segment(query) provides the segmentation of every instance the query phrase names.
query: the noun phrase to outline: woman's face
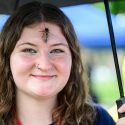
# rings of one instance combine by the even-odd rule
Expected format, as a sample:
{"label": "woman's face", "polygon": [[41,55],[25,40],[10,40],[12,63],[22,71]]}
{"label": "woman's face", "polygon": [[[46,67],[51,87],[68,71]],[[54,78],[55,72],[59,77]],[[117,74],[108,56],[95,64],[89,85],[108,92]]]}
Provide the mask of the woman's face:
{"label": "woman's face", "polygon": [[[27,27],[24,28],[20,38],[17,42],[17,43],[11,55],[10,60],[10,65],[12,73],[15,83],[17,87],[17,92],[24,95],[27,94],[31,96],[38,97],[45,97],[43,98],[49,97],[56,96],[65,86],[69,78],[71,69],[72,62],[71,53],[67,42],[59,27],[56,25],[49,23],[41,23],[39,24],[38,24]],[[49,30],[47,42],[44,41],[43,37],[43,33],[42,31],[46,29],[44,28],[48,28]]]}

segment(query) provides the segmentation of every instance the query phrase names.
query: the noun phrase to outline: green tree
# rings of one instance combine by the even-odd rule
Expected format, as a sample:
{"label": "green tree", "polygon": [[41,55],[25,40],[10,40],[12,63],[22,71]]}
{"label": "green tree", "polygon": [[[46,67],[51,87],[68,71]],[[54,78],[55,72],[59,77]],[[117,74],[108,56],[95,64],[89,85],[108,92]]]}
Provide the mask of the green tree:
{"label": "green tree", "polygon": [[[116,0],[118,1],[114,0],[116,1],[109,2],[110,8],[112,14],[125,13],[125,0]],[[105,10],[104,3],[102,2],[97,3],[93,4],[94,6],[103,10]]]}
{"label": "green tree", "polygon": [[110,3],[110,8],[112,13],[115,14],[121,13],[125,13],[125,0],[123,1],[115,1]]}

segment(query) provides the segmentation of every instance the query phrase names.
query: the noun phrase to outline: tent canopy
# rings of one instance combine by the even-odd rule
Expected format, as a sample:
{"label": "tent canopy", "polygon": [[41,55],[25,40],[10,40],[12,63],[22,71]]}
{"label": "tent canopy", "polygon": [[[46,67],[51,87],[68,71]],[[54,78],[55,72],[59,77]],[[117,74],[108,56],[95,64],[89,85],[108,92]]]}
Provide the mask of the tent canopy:
{"label": "tent canopy", "polygon": [[[84,5],[80,5],[69,7],[63,7],[62,9],[65,13],[71,20],[74,26],[77,33],[78,38],[81,44],[85,46],[85,47],[98,48],[107,48],[111,47],[110,42],[110,38],[109,34],[108,25],[107,23],[105,11],[98,9],[90,5],[86,5],[88,4]],[[115,37],[116,41],[116,46],[120,48],[125,48],[125,25],[121,25],[121,20],[116,17],[115,15],[112,15],[112,20],[114,32]]]}

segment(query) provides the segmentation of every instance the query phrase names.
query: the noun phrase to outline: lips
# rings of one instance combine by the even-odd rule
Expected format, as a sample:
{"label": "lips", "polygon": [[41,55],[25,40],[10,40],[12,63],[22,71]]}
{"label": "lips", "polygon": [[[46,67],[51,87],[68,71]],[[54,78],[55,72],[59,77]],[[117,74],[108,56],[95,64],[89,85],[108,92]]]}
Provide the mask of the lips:
{"label": "lips", "polygon": [[55,75],[30,75],[37,79],[44,80],[48,80],[53,78],[57,76]]}

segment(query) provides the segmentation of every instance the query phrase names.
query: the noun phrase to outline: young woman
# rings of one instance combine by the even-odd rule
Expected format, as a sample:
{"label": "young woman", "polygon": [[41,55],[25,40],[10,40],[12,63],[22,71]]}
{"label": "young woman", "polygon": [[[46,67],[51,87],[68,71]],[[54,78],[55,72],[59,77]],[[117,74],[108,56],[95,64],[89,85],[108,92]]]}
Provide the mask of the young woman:
{"label": "young woman", "polygon": [[80,50],[75,32],[71,23],[64,13],[58,8],[50,4],[43,4],[39,2],[31,2],[21,7],[10,16],[5,25],[1,33],[0,38],[0,105],[0,125],[65,125],[114,125],[114,122],[107,112],[99,106],[93,104],[89,101],[88,88],[84,67],[83,67],[80,54]]}

